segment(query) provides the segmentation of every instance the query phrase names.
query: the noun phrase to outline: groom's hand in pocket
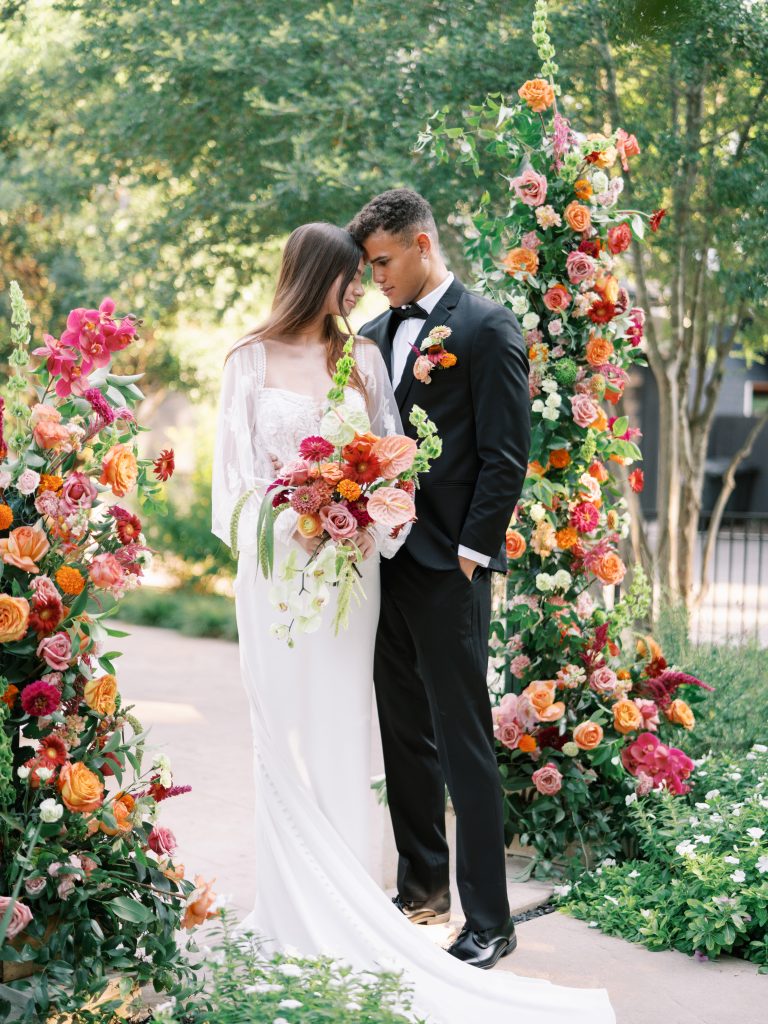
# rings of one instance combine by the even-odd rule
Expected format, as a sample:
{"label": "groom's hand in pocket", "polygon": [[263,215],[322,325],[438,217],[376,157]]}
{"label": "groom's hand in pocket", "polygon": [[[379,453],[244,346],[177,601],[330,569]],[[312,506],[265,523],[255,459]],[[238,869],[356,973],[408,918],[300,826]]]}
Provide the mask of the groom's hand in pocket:
{"label": "groom's hand in pocket", "polygon": [[461,570],[471,583],[476,568],[478,567],[478,563],[459,554],[458,559]]}

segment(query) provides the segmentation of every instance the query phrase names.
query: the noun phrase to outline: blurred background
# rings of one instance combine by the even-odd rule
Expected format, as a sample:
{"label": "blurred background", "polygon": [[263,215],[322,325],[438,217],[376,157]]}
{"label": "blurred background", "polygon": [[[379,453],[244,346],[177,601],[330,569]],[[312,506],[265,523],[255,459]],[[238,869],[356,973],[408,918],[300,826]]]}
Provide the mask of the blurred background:
{"label": "blurred background", "polygon": [[[121,357],[120,372],[144,371],[146,451],[172,446],[178,463],[166,515],[147,524],[149,541],[158,553],[149,586],[125,600],[122,616],[203,636],[235,637],[229,552],[209,534],[211,454],[220,368],[228,346],[267,310],[282,241],[302,221],[324,219],[343,225],[369,197],[386,188],[408,184],[432,201],[450,267],[470,283],[472,273],[464,252],[472,210],[485,187],[503,195],[499,175],[513,173],[500,156],[478,181],[456,160],[440,164],[416,145],[430,115],[449,108],[455,117],[490,92],[508,94],[539,69],[530,34],[532,2],[332,2],[293,0],[3,0],[0,12],[0,361],[8,354],[7,282],[18,279],[31,306],[35,330],[60,334],[69,308],[96,304],[107,294],[143,319],[142,340]],[[649,251],[634,249],[625,269],[634,300],[651,312],[650,367],[635,376],[624,409],[643,430],[645,492],[632,500],[637,522],[631,544],[673,606],[681,606],[693,639],[711,644],[733,636],[768,644],[768,381],[765,297],[768,290],[768,26],[765,3],[735,0],[666,3],[586,0],[551,4],[564,111],[582,132],[621,124],[642,146],[625,194],[625,206],[670,211]],[[384,305],[372,289],[353,319],[356,327]]]}

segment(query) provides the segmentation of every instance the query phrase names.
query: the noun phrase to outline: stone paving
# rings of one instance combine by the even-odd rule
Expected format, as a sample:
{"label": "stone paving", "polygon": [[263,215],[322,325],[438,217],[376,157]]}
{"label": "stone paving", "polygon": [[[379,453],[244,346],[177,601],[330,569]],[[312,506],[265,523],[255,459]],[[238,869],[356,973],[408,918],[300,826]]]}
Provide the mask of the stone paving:
{"label": "stone paving", "polygon": [[[224,641],[190,638],[165,630],[126,626],[132,635],[116,643],[124,653],[116,665],[122,692],[146,728],[151,728],[148,746],[171,756],[176,783],[193,785],[192,793],[163,803],[162,823],[174,830],[188,877],[198,873],[216,879],[215,890],[228,897],[238,914],[250,909],[254,891],[254,868],[248,842],[252,827],[251,745],[246,697],[240,684],[237,646]],[[768,1024],[768,979],[740,960],[726,958],[717,963],[699,963],[677,952],[652,952],[589,928],[587,924],[554,912],[518,925],[519,949],[498,968],[575,987],[607,987],[620,1024]],[[377,805],[372,840],[374,875],[385,889],[393,891],[394,847],[386,811]],[[521,863],[509,859],[510,901],[516,914],[547,901],[551,888],[540,882],[513,882]],[[448,926],[424,929],[426,937],[438,942],[447,940]],[[380,771],[380,756],[372,771]]]}

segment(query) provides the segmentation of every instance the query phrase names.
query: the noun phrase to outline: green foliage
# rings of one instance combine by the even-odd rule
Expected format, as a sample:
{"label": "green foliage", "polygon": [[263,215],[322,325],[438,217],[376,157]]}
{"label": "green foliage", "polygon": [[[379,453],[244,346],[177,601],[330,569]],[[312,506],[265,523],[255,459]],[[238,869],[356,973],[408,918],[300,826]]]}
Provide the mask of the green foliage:
{"label": "green foliage", "polygon": [[122,622],[177,630],[186,636],[208,637],[237,640],[237,632],[234,603],[231,598],[215,594],[202,593],[182,587],[168,590],[144,587],[126,595],[120,604],[118,612]]}
{"label": "green foliage", "polygon": [[[425,1024],[412,1014],[410,993],[397,974],[385,971],[357,972],[328,958],[313,959],[279,954],[270,957],[263,950],[264,941],[253,935],[234,937],[229,920],[225,918],[222,928],[212,936],[212,955],[207,964],[208,979],[201,996],[155,1008],[152,1016],[156,1024],[240,1024],[246,1020],[251,1024],[271,1024],[280,1019],[296,1019],[334,1024],[353,1024],[364,1021],[368,1024]],[[301,1012],[294,1018],[293,1010]]]}
{"label": "green foliage", "polygon": [[744,756],[718,755],[702,763],[693,793],[682,799],[655,792],[632,806],[629,820],[643,859],[604,863],[571,885],[556,888],[561,908],[610,934],[646,945],[649,949],[673,949],[714,958],[725,952],[759,964],[762,974],[768,971],[768,747],[759,744]]}

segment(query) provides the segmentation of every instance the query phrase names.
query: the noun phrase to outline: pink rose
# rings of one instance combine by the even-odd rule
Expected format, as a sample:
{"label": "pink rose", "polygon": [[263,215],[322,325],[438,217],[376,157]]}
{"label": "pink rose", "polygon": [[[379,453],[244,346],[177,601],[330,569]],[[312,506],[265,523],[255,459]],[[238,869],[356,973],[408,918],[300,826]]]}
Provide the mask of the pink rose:
{"label": "pink rose", "polygon": [[43,638],[40,642],[37,649],[37,655],[43,659],[50,668],[63,672],[68,668],[71,658],[71,643],[68,633],[60,632]]}
{"label": "pink rose", "polygon": [[577,284],[583,281],[587,281],[595,276],[596,268],[596,261],[591,257],[585,253],[578,251],[574,251],[569,254],[566,261],[566,267],[569,279],[572,283]]}
{"label": "pink rose", "polygon": [[74,471],[64,482],[61,493],[61,508],[67,513],[74,513],[79,508],[91,508],[97,496],[97,489],[89,477],[78,471]]}
{"label": "pink rose", "polygon": [[6,939],[11,940],[18,936],[31,922],[33,918],[31,910],[24,904],[14,900],[9,896],[0,896],[0,919],[1,921],[4,917],[10,905],[14,906],[11,915],[6,934]]}
{"label": "pink rose", "polygon": [[599,415],[599,407],[591,398],[584,394],[576,394],[570,398],[574,423],[583,428],[589,427]]}
{"label": "pink rose", "polygon": [[287,486],[302,486],[307,483],[310,477],[310,471],[311,467],[310,463],[302,459],[298,459],[288,463],[280,469],[280,478],[284,481]]}
{"label": "pink rose", "polygon": [[501,723],[508,723],[516,720],[519,699],[518,695],[512,693],[508,693],[503,695],[502,699],[497,707],[493,709],[494,718]]}
{"label": "pink rose", "polygon": [[547,290],[543,297],[544,304],[551,312],[561,312],[567,310],[571,303],[572,299],[571,295],[567,288],[561,284],[555,284]]}
{"label": "pink rose", "polygon": [[499,726],[495,729],[494,734],[501,743],[512,750],[516,749],[523,732],[522,728],[518,722],[514,721]]}
{"label": "pink rose", "polygon": [[173,832],[168,828],[160,826],[155,826],[150,833],[148,840],[148,844],[151,850],[159,856],[172,856],[176,849],[177,845],[176,839]]}
{"label": "pink rose", "polygon": [[517,678],[521,679],[531,662],[529,657],[523,653],[511,660],[509,668],[511,673]]}
{"label": "pink rose", "polygon": [[22,494],[26,496],[34,493],[38,486],[40,481],[40,475],[32,469],[27,468],[19,476],[16,483],[16,489]]}
{"label": "pink rose", "polygon": [[433,364],[427,356],[423,355],[417,358],[413,367],[413,372],[416,379],[423,383],[427,384],[431,383],[430,375],[433,368]]}
{"label": "pink rose", "polygon": [[102,553],[94,558],[89,567],[89,576],[96,587],[103,589],[112,589],[120,586],[124,578],[124,570],[117,558],[112,553]]}
{"label": "pink rose", "polygon": [[538,173],[529,166],[521,175],[510,180],[510,186],[515,192],[519,200],[526,205],[533,207],[541,206],[545,202],[547,193],[547,181],[546,177]]}
{"label": "pink rose", "polygon": [[550,762],[533,772],[532,779],[538,792],[545,796],[549,795],[553,795],[560,791],[562,784],[562,775],[554,763]]}
{"label": "pink rose", "polygon": [[333,503],[320,509],[320,522],[333,541],[340,541],[352,537],[357,531],[358,527],[357,520],[345,505],[338,503]]}
{"label": "pink rose", "polygon": [[618,680],[615,672],[606,666],[597,669],[590,675],[589,682],[590,688],[600,695],[607,696],[613,695],[616,689]]}
{"label": "pink rose", "polygon": [[634,702],[642,714],[644,727],[655,733],[659,725],[659,718],[658,707],[654,701],[637,697]]}
{"label": "pink rose", "polygon": [[36,877],[28,878],[25,882],[25,889],[28,896],[32,898],[36,897],[45,889],[47,882],[46,878],[42,876],[38,876]]}

